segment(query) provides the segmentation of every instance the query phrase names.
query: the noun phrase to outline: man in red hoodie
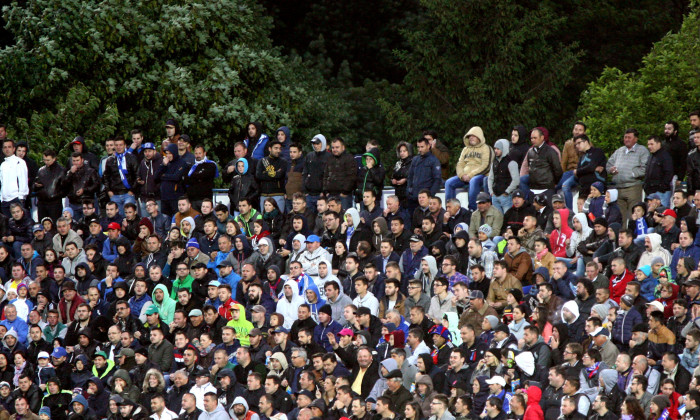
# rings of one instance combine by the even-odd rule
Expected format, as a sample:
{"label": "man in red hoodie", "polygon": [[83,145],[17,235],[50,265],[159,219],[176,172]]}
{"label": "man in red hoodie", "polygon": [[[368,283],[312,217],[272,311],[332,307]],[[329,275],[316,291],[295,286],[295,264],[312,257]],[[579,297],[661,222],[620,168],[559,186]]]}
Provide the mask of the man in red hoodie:
{"label": "man in red hoodie", "polygon": [[626,264],[623,258],[615,258],[611,263],[612,277],[611,275],[609,288],[610,292],[610,298],[619,304],[621,298],[625,293],[625,289],[628,283],[634,280],[634,274],[626,268]]}
{"label": "man in red hoodie", "polygon": [[544,420],[544,415],[542,409],[540,405],[540,401],[542,396],[542,392],[540,388],[531,384],[526,390],[528,396],[527,403],[527,407],[524,414],[523,420]]}

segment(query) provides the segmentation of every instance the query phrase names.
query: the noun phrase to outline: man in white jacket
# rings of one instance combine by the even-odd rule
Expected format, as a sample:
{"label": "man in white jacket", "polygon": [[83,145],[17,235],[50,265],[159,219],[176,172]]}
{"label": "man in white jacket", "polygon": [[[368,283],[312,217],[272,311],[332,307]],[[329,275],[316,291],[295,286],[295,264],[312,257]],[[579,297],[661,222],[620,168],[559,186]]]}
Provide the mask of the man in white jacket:
{"label": "man in white jacket", "polygon": [[330,266],[332,262],[332,257],[328,251],[320,246],[320,238],[316,235],[310,235],[305,239],[306,249],[301,255],[299,259],[302,265],[304,272],[314,280],[318,275],[318,265],[321,261],[325,261]]}
{"label": "man in white jacket", "polygon": [[282,314],[284,317],[284,322],[283,327],[289,329],[293,323],[298,317],[298,306],[305,302],[303,297],[299,295],[299,285],[295,280],[289,279],[284,283],[283,290],[283,295],[277,303],[276,312]]}
{"label": "man in white jacket", "polygon": [[20,203],[24,208],[24,202],[29,192],[28,177],[28,170],[25,161],[15,155],[15,144],[12,140],[4,139],[2,145],[2,149],[4,156],[4,160],[0,166],[0,198],[1,202],[0,209],[7,218],[11,217],[10,210],[10,205],[15,202]]}

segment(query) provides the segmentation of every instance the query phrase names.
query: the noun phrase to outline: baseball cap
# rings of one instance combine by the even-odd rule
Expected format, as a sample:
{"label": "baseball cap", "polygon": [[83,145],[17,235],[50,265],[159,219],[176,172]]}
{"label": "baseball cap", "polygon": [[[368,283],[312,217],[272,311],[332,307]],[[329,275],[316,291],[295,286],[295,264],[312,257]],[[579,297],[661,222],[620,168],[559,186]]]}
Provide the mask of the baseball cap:
{"label": "baseball cap", "polygon": [[320,238],[316,235],[310,235],[306,238],[305,243],[309,243],[320,242]]}
{"label": "baseball cap", "polygon": [[634,298],[630,295],[626,294],[621,297],[620,301],[631,307],[632,306],[634,302]]}
{"label": "baseball cap", "polygon": [[559,202],[565,202],[564,198],[562,194],[554,194],[552,197],[551,201],[552,203]]}
{"label": "baseball cap", "polygon": [[354,336],[354,334],[352,330],[348,328],[342,328],[338,333],[339,336]]}
{"label": "baseball cap", "polygon": [[472,290],[470,293],[469,299],[484,299],[484,295],[482,291],[478,290]]}
{"label": "baseball cap", "polygon": [[295,394],[298,396],[303,396],[301,395],[308,397],[312,402],[315,398],[314,394],[307,390],[303,390]]}
{"label": "baseball cap", "polygon": [[656,193],[655,193],[648,195],[646,198],[646,200],[651,200],[656,199],[661,201],[661,197],[660,194]]}
{"label": "baseball cap", "polygon": [[677,215],[675,211],[671,209],[667,209],[663,211],[662,215],[665,216],[672,216],[673,218],[677,218]]}
{"label": "baseball cap", "polygon": [[199,309],[192,309],[189,313],[188,315],[189,317],[194,316],[203,316],[202,311]]}
{"label": "baseball cap", "polygon": [[691,287],[695,286],[700,287],[700,279],[691,279],[693,280],[686,281],[685,284],[686,287]]}
{"label": "baseball cap", "polygon": [[507,325],[505,324],[499,324],[494,330],[494,332],[502,332],[508,334],[510,334],[510,331]]}
{"label": "baseball cap", "polygon": [[39,231],[44,231],[44,229],[43,225],[39,224],[35,224],[33,227],[32,231],[33,233]]}
{"label": "baseball cap", "polygon": [[649,331],[649,327],[647,323],[642,322],[633,326],[632,330],[633,334],[635,332],[643,332],[648,333]]}
{"label": "baseball cap", "polygon": [[216,280],[213,280],[208,283],[208,286],[218,287],[220,286],[220,282]]}
{"label": "baseball cap", "polygon": [[150,149],[154,150],[156,149],[154,144],[152,142],[148,142],[144,144],[143,144],[142,148],[145,149]]}
{"label": "baseball cap", "polygon": [[497,384],[501,386],[501,387],[505,387],[506,383],[505,379],[501,376],[495,375],[497,376],[493,376],[485,381],[488,384]]}
{"label": "baseball cap", "polygon": [[490,202],[491,200],[491,196],[486,192],[480,192],[477,196],[476,201],[477,203],[481,203]]}
{"label": "baseball cap", "polygon": [[221,261],[217,266],[217,268],[228,267],[233,267],[233,265],[229,262],[225,260],[223,261]]}
{"label": "baseball cap", "polygon": [[598,327],[598,328],[589,334],[591,335],[589,336],[594,337],[602,335],[610,337],[610,334],[607,328],[602,327]]}
{"label": "baseball cap", "polygon": [[658,301],[654,301],[647,303],[646,306],[652,306],[656,310],[663,312],[665,308],[664,307],[662,303]]}
{"label": "baseball cap", "polygon": [[517,189],[513,192],[512,197],[514,198],[518,197],[521,198],[525,198],[525,195],[523,191],[519,189]]}
{"label": "baseball cap", "polygon": [[258,336],[262,335],[262,330],[261,330],[258,328],[253,328],[253,329],[249,331],[249,336]]}
{"label": "baseball cap", "polygon": [[260,312],[264,313],[266,312],[266,308],[264,306],[260,305],[254,305],[251,309],[252,312]]}
{"label": "baseball cap", "polygon": [[99,351],[95,353],[93,357],[104,357],[102,358],[106,359],[108,358],[105,352],[103,351]]}
{"label": "baseball cap", "polygon": [[112,222],[108,224],[108,230],[114,229],[115,230],[121,230],[121,226],[117,223],[116,222]]}
{"label": "baseball cap", "polygon": [[49,359],[50,357],[49,353],[45,351],[42,351],[38,354],[37,359]]}
{"label": "baseball cap", "polygon": [[135,355],[135,353],[133,349],[129,348],[122,348],[117,355],[117,357],[121,357],[123,356],[130,357],[134,357]]}
{"label": "baseball cap", "polygon": [[1,382],[0,383],[0,388],[7,386],[9,389],[10,385],[7,381],[3,381]]}
{"label": "baseball cap", "polygon": [[154,304],[147,308],[146,315],[159,314],[159,308]]}
{"label": "baseball cap", "polygon": [[274,333],[289,333],[289,330],[286,328],[282,326],[277,326],[273,332]]}
{"label": "baseball cap", "polygon": [[56,347],[51,354],[52,357],[58,358],[65,357],[68,355],[66,349],[62,347]]}
{"label": "baseball cap", "polygon": [[420,235],[414,234],[410,237],[410,242],[422,242],[423,240],[423,239]]}
{"label": "baseball cap", "polygon": [[195,269],[207,268],[207,265],[201,262],[194,264],[192,268]]}

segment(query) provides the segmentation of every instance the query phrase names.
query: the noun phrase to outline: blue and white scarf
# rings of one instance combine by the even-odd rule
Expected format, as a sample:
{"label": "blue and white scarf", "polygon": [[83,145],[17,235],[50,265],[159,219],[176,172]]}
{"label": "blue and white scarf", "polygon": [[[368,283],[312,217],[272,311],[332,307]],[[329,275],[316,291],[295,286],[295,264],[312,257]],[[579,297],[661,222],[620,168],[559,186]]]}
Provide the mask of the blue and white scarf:
{"label": "blue and white scarf", "polygon": [[219,178],[219,172],[218,165],[213,161],[206,158],[200,161],[195,161],[194,165],[191,167],[188,173],[188,176],[191,176],[194,172],[199,164],[204,163],[213,163],[215,167],[215,178]]}
{"label": "blue and white scarf", "polygon": [[127,189],[131,189],[130,183],[128,182],[127,177],[128,172],[126,159],[125,157],[126,153],[114,153],[117,160],[117,164],[122,182]]}

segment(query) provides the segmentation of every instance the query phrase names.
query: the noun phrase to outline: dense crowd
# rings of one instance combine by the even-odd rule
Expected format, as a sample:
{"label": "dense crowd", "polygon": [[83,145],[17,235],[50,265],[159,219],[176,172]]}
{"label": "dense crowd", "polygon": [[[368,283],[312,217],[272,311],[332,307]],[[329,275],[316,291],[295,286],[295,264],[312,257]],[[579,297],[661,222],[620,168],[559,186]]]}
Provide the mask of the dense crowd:
{"label": "dense crowd", "polygon": [[[359,155],[350,154],[342,138],[313,137],[308,151],[282,126],[269,138],[258,122],[246,125],[247,138],[232,145],[234,160],[217,163],[171,119],[165,123],[166,138],[158,144],[145,141],[140,130],[104,141],[105,157],[94,155],[80,136],[70,143],[70,159],[60,164],[55,150],[42,150],[43,167],[28,157],[29,144],[10,140],[0,125],[0,280],[0,419],[158,419],[317,420],[700,419],[700,113],[692,112],[690,140],[680,138],[677,122],[665,123],[664,136],[649,136],[644,147],[635,128],[625,131],[622,146],[609,156],[594,145],[581,121],[574,125],[571,138],[557,147],[545,127],[513,127],[510,138],[488,143],[480,126],[468,129],[456,167],[449,164],[452,153],[433,131],[425,131],[415,144],[398,142],[394,167],[383,167],[378,142],[370,140]],[[227,184],[229,204],[213,201],[216,178]],[[466,194],[465,206],[457,197],[461,188]],[[387,183],[394,193],[382,198]]]}

